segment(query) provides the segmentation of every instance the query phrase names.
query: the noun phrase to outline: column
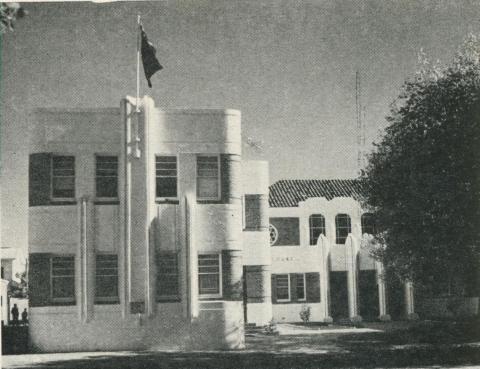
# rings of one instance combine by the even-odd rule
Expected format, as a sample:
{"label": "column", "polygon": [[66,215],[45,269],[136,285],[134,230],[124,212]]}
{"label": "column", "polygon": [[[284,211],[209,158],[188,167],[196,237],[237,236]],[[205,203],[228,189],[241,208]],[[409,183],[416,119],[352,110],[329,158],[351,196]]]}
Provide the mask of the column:
{"label": "column", "polygon": [[94,206],[93,202],[84,197],[79,200],[79,208],[78,212],[79,216],[79,248],[77,254],[77,271],[76,275],[77,279],[77,305],[79,309],[79,318],[85,324],[93,318],[94,309],[95,287],[95,260],[94,237]]}
{"label": "column", "polygon": [[329,265],[330,245],[328,240],[322,233],[317,241],[317,245],[320,249],[321,257],[320,281],[321,297],[321,302],[324,313],[324,322],[329,323],[333,322],[333,318],[330,316],[329,301]]}
{"label": "column", "polygon": [[416,320],[420,317],[415,313],[414,300],[414,292],[413,283],[409,281],[408,281],[404,283],[404,290],[405,306],[405,310],[406,318],[409,320]]}
{"label": "column", "polygon": [[183,215],[184,223],[182,227],[184,233],[182,238],[185,242],[186,266],[186,309],[187,317],[192,321],[199,316],[198,285],[198,258],[195,239],[195,231],[194,233],[195,226],[194,222],[195,218],[195,198],[189,194],[183,200],[181,204],[181,214]]}
{"label": "column", "polygon": [[148,245],[149,241],[148,212],[148,202],[147,179],[146,175],[147,167],[145,148],[145,116],[144,112],[132,113],[132,119],[126,122],[131,123],[130,130],[130,148],[126,164],[130,174],[127,178],[129,191],[127,202],[129,204],[126,216],[129,234],[126,239],[128,256],[129,269],[129,280],[130,314],[143,314],[147,312],[149,285],[149,258]]}
{"label": "column", "polygon": [[[243,247],[240,227],[229,219],[225,219],[224,223],[226,235],[226,243],[223,247],[222,254],[222,277],[223,299],[233,301],[241,301],[243,296],[243,285],[242,281],[243,267],[242,257],[243,253]],[[240,155],[232,154],[221,154],[221,191],[222,203],[226,205],[224,216],[229,217],[234,217],[233,212],[239,212],[235,215],[241,216],[241,160]]]}
{"label": "column", "polygon": [[375,264],[376,265],[377,281],[379,301],[379,319],[382,321],[390,321],[391,319],[390,315],[387,313],[386,288],[384,278],[384,272],[383,263],[376,261]]}
{"label": "column", "polygon": [[362,320],[361,316],[359,315],[358,308],[358,300],[357,277],[357,263],[358,247],[355,240],[351,234],[347,238],[345,246],[347,250],[347,260],[346,260],[348,268],[347,275],[348,295],[349,313],[349,317],[352,322],[358,322]]}

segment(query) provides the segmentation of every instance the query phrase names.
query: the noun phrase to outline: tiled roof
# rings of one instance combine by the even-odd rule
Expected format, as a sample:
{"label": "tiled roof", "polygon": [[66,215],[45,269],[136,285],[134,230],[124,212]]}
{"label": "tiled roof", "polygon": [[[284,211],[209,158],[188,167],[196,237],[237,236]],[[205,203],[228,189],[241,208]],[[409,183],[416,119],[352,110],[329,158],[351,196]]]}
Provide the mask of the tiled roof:
{"label": "tiled roof", "polygon": [[359,180],[351,179],[342,179],[320,180],[280,180],[276,182],[269,187],[269,201],[270,207],[297,207],[300,202],[312,197],[324,197],[328,200],[338,197],[351,197],[357,200],[359,199],[362,191],[362,186]]}

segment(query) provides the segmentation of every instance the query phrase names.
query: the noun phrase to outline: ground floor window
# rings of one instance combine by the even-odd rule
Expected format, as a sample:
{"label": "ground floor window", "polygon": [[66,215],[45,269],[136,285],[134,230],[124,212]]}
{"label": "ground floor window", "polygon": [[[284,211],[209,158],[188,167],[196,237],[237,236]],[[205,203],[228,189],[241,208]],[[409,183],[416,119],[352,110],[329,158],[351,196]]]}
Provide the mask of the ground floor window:
{"label": "ground floor window", "polygon": [[53,302],[64,303],[73,303],[75,300],[75,261],[74,256],[55,256],[51,258],[51,298]]}
{"label": "ground floor window", "polygon": [[198,269],[199,291],[199,295],[202,297],[221,297],[221,258],[220,254],[198,254]]}
{"label": "ground floor window", "polygon": [[115,303],[119,301],[118,292],[118,260],[117,255],[109,254],[96,254],[96,275],[95,298],[95,302],[104,303]]}
{"label": "ground floor window", "polygon": [[309,273],[272,274],[272,303],[304,302],[320,302],[320,276],[318,272],[313,272]]}
{"label": "ground floor window", "polygon": [[180,296],[179,291],[179,279],[178,258],[178,254],[173,252],[168,253],[159,253],[156,258],[157,272],[156,284],[157,298],[158,301],[167,300],[178,300]]}
{"label": "ground floor window", "polygon": [[290,299],[290,290],[289,275],[287,274],[278,274],[280,275],[276,275],[276,280],[275,289],[276,293],[277,301],[289,301]]}
{"label": "ground floor window", "polygon": [[294,287],[296,291],[296,296],[298,301],[304,301],[306,298],[306,291],[305,274],[291,274],[289,278],[294,279],[295,285]]}

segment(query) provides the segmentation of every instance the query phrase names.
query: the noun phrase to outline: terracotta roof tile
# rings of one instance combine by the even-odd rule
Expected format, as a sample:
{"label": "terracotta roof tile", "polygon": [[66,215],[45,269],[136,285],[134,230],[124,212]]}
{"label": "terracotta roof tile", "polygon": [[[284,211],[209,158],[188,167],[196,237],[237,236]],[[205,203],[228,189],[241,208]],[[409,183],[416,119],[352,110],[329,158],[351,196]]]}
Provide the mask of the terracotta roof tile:
{"label": "terracotta roof tile", "polygon": [[304,201],[309,198],[318,197],[324,197],[328,200],[338,197],[351,197],[357,200],[360,198],[362,191],[362,186],[359,180],[353,179],[341,179],[321,180],[315,179],[313,180],[280,180],[270,186],[270,190],[269,201],[270,207],[297,207],[300,201]]}

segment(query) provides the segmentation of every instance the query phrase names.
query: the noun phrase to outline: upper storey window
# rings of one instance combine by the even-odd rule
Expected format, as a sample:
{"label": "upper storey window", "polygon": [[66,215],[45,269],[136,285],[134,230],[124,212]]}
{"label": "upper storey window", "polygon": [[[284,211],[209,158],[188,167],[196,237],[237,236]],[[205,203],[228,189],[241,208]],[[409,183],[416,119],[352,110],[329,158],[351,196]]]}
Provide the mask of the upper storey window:
{"label": "upper storey window", "polygon": [[361,220],[362,234],[366,234],[365,233],[373,235],[376,233],[376,227],[375,220],[373,214],[369,213],[365,213],[361,215]]}
{"label": "upper storey window", "polygon": [[219,171],[220,169],[219,160],[219,156],[197,156],[197,199],[214,200],[218,200],[220,197],[220,175]]}
{"label": "upper storey window", "polygon": [[96,155],[96,197],[99,198],[114,199],[118,197],[118,160],[117,156],[104,156]]}
{"label": "upper storey window", "polygon": [[336,233],[336,243],[339,244],[345,244],[347,238],[349,233],[351,233],[351,220],[348,214],[339,214],[335,217]]}
{"label": "upper storey window", "polygon": [[177,198],[178,194],[177,183],[178,176],[177,161],[177,156],[156,156],[156,198]]}
{"label": "upper storey window", "polygon": [[321,234],[325,235],[325,219],[323,215],[319,214],[314,214],[309,217],[310,239],[310,245],[316,245],[317,241]]}
{"label": "upper storey window", "polygon": [[75,198],[75,156],[52,156],[51,166],[52,180],[52,198],[56,200],[61,200],[65,199],[70,200]]}
{"label": "upper storey window", "polygon": [[300,246],[300,234],[299,217],[271,217],[270,220],[270,225],[269,229],[270,233],[270,246]]}

